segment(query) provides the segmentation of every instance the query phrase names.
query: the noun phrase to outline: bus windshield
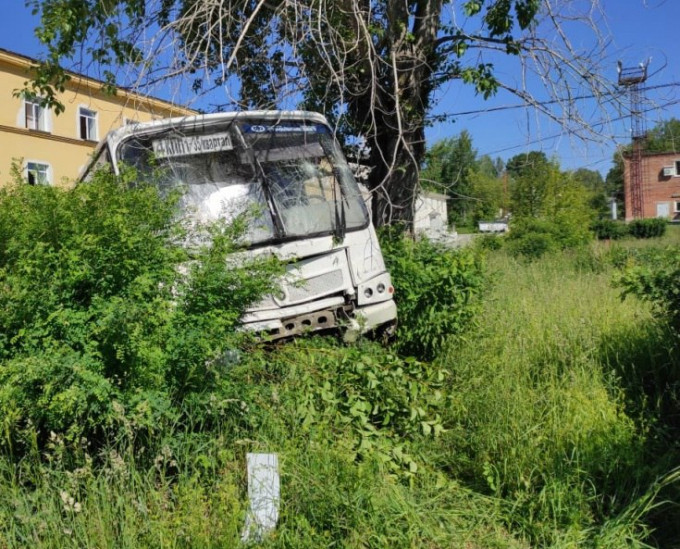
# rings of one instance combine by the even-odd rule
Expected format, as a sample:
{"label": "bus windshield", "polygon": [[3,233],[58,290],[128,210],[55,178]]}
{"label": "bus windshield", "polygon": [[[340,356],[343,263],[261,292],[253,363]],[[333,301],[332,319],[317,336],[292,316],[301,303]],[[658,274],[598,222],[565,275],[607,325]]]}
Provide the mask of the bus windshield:
{"label": "bus windshield", "polygon": [[355,180],[328,128],[324,125],[285,121],[274,124],[254,124],[250,122],[198,133],[194,130],[183,131],[181,127],[161,133],[134,136],[121,144],[117,157],[125,164],[134,166],[142,176],[154,174],[153,181],[164,190],[182,189],[180,206],[187,214],[202,222],[233,218],[243,213],[249,218],[246,240],[253,245],[271,240],[337,234],[365,227],[369,222],[366,208]]}

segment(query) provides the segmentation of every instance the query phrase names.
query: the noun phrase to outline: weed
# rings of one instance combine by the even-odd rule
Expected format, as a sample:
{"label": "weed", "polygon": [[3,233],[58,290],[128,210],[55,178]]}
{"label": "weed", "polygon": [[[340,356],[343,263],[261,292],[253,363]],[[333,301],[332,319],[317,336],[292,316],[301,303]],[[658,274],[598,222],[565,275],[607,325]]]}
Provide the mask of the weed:
{"label": "weed", "polygon": [[483,267],[479,254],[470,249],[452,250],[425,240],[414,242],[405,238],[398,228],[382,233],[381,244],[386,263],[395,287],[395,298],[399,313],[397,336],[397,346],[402,353],[415,356],[422,360],[430,360],[437,354],[448,339],[461,336],[473,323],[479,308],[478,296],[484,284]]}

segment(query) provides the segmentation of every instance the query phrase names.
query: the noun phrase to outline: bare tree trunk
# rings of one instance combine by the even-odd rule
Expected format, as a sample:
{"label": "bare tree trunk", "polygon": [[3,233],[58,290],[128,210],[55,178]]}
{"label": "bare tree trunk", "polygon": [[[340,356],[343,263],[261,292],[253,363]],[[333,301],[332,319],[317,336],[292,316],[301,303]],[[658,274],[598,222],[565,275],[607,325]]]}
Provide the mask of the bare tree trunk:
{"label": "bare tree trunk", "polygon": [[373,191],[373,219],[377,226],[398,223],[404,224],[408,231],[413,229],[414,211],[417,196],[420,190],[419,181],[420,163],[425,155],[425,139],[424,132],[425,116],[429,109],[433,67],[437,66],[435,51],[437,36],[441,20],[442,0],[421,0],[411,4],[414,14],[411,26],[404,24],[410,20],[408,2],[390,2],[387,12],[390,60],[383,60],[385,87],[379,88],[382,92],[374,92],[368,103],[372,106],[371,117],[379,125],[369,140],[373,170],[368,183]]}
{"label": "bare tree trunk", "polygon": [[419,190],[419,168],[417,159],[422,158],[422,153],[418,150],[424,147],[424,137],[422,129],[416,129],[407,133],[383,132],[376,136],[372,145],[370,159],[373,168],[369,180],[369,186],[373,193],[373,221],[376,226],[401,223],[410,231],[413,227],[415,201]]}

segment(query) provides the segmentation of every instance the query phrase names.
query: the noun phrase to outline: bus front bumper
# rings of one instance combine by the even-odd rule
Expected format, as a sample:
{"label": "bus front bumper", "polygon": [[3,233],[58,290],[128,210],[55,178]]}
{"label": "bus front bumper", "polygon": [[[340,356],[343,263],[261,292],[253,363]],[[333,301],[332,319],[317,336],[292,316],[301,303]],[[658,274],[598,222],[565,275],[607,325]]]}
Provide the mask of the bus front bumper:
{"label": "bus front bumper", "polygon": [[342,307],[333,307],[280,319],[272,319],[257,321],[244,322],[241,328],[247,331],[267,333],[272,340],[325,329],[344,329],[344,340],[349,341],[356,339],[359,335],[373,330],[383,325],[394,324],[398,315],[394,300],[390,300],[362,307],[357,307],[347,313]]}

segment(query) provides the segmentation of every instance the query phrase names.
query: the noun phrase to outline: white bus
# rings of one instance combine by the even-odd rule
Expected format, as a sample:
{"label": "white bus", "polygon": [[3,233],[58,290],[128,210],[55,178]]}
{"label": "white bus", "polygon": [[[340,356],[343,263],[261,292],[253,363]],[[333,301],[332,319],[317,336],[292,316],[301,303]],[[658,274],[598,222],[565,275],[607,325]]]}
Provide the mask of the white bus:
{"label": "white bus", "polygon": [[319,330],[347,326],[347,336],[394,324],[396,317],[393,289],[367,208],[356,182],[325,118],[320,114],[301,111],[251,111],[202,115],[127,125],[109,133],[97,147],[92,161],[81,176],[82,181],[95,166],[108,162],[117,175],[124,164],[136,167],[141,177],[154,171],[153,182],[165,188],[182,188],[180,204],[184,215],[199,223],[222,219],[228,220],[243,212],[251,212],[245,239],[248,255],[272,253],[288,265],[279,293],[267,297],[247,310],[241,321],[245,329],[269,333],[273,339]]}

